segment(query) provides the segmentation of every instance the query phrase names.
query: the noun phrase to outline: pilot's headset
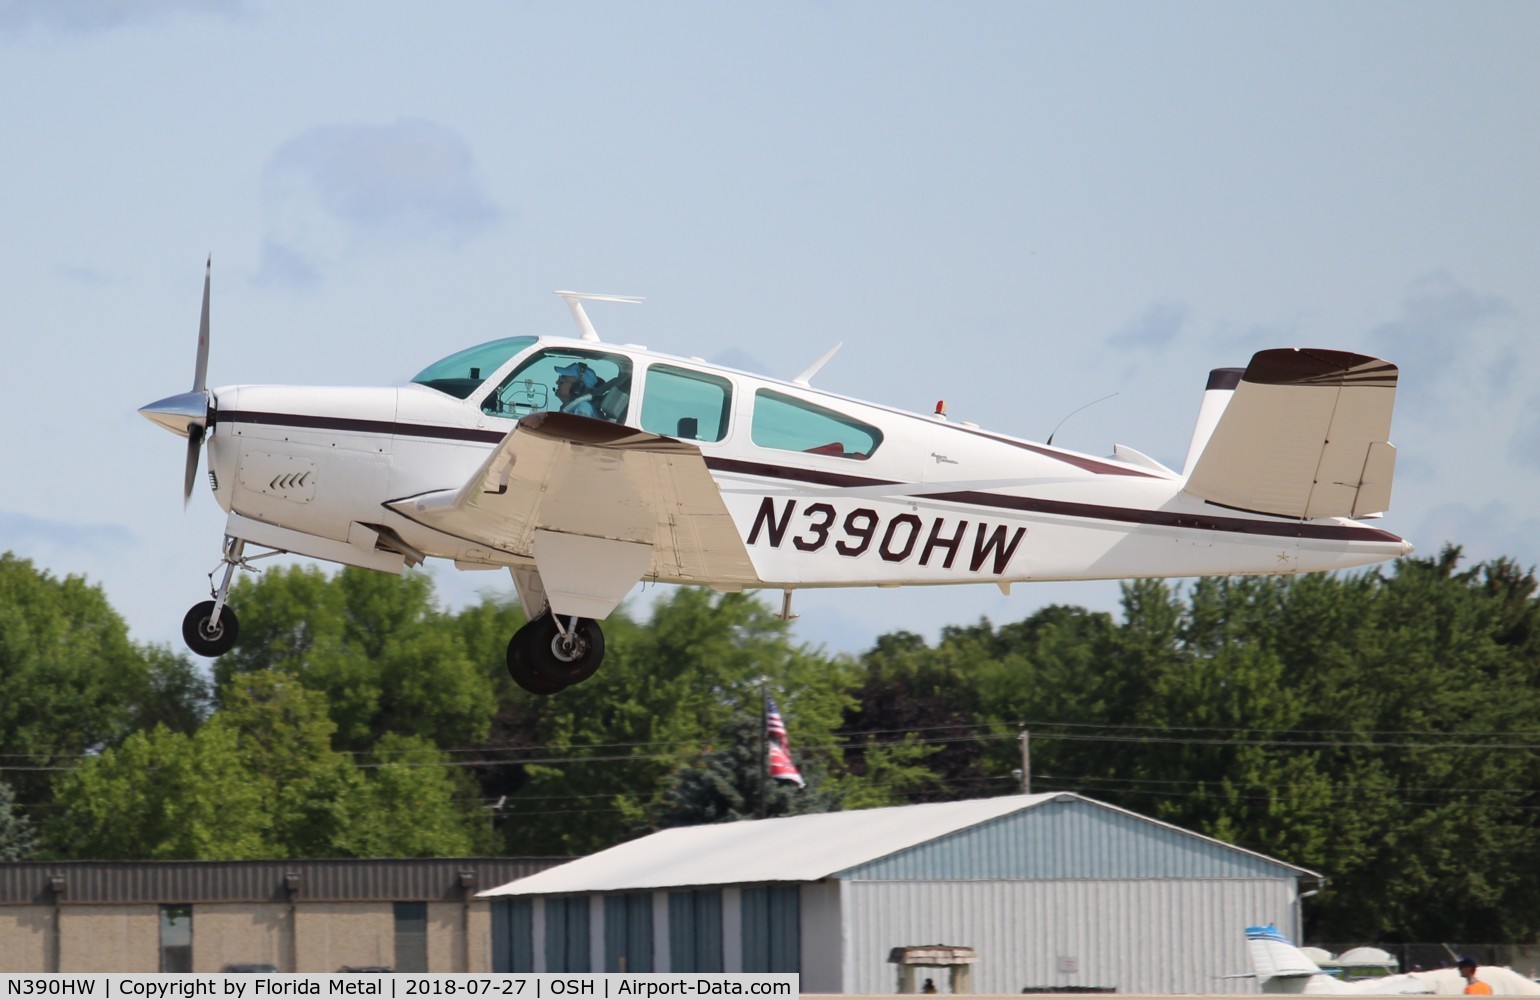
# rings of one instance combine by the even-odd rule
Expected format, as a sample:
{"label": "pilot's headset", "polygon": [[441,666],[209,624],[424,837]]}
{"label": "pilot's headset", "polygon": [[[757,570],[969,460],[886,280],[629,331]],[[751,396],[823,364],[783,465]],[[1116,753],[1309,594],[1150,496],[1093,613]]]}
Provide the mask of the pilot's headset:
{"label": "pilot's headset", "polygon": [[575,379],[580,390],[585,393],[590,392],[597,386],[599,380],[597,374],[585,363],[581,361],[576,361],[555,370],[558,377],[569,376]]}

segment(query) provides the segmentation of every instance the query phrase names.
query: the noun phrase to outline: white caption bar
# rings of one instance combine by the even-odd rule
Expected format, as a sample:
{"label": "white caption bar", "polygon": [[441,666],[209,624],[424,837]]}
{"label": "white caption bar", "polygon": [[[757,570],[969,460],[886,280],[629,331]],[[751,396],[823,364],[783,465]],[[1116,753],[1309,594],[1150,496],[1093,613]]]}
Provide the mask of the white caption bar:
{"label": "white caption bar", "polygon": [[370,973],[301,974],[120,974],[84,973],[80,974],[0,974],[0,998],[89,998],[93,1000],[196,1000],[203,997],[224,1000],[269,1000],[281,997],[343,998],[375,996],[400,1000],[419,998],[518,998],[522,1000],[546,1000],[571,997],[625,1000],[651,1000],[662,997],[796,997],[799,993],[799,974],[641,973],[444,974]]}

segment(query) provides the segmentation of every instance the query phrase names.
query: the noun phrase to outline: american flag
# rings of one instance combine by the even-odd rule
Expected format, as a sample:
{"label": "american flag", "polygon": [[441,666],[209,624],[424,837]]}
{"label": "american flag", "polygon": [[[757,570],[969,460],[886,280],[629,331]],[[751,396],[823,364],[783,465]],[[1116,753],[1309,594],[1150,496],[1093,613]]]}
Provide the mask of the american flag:
{"label": "american flag", "polygon": [[766,724],[768,736],[768,769],[771,778],[792,782],[800,788],[805,788],[805,783],[791,759],[787,732],[783,719],[773,699],[767,696],[766,707]]}

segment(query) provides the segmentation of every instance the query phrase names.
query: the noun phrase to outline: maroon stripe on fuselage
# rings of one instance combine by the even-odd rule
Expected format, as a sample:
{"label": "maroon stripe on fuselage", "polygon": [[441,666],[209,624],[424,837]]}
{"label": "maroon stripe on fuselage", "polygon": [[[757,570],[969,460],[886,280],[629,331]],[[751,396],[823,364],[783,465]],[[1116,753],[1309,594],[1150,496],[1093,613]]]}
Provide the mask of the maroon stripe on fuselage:
{"label": "maroon stripe on fuselage", "polygon": [[900,481],[882,479],[808,469],[792,468],[766,463],[709,456],[703,456],[709,470],[779,479],[839,488],[897,485]]}
{"label": "maroon stripe on fuselage", "polygon": [[438,439],[498,443],[506,436],[506,432],[471,428],[407,423],[346,417],[333,417],[260,411],[218,411],[217,424],[238,423],[267,426],[284,426],[301,428]]}
{"label": "maroon stripe on fuselage", "polygon": [[[1357,525],[1320,524],[1295,521],[1267,521],[1245,518],[1120,507],[1007,495],[975,490],[922,493],[911,498],[1030,513],[1186,529],[1284,537],[1399,543],[1403,540],[1388,531]],[[477,442],[495,444],[505,437],[503,432],[456,427],[257,411],[220,411],[218,423],[238,423]],[[899,481],[703,455],[708,470],[837,488],[898,485]]]}
{"label": "maroon stripe on fuselage", "polygon": [[1381,529],[1355,525],[1320,524],[1298,521],[1265,521],[1234,517],[1108,506],[1076,502],[1010,496],[977,491],[957,491],[922,495],[924,499],[1042,514],[1186,529],[1272,536],[1400,543],[1402,539]]}
{"label": "maroon stripe on fuselage", "polygon": [[[1399,537],[1379,529],[1355,525],[1318,524],[1294,521],[1264,521],[1245,518],[1120,507],[1007,495],[974,490],[905,495],[912,498],[1031,513],[1187,529],[1273,536],[1400,543]],[[706,462],[711,470],[797,481],[837,488],[895,485],[895,481],[810,470],[790,469],[768,464],[707,457]]]}

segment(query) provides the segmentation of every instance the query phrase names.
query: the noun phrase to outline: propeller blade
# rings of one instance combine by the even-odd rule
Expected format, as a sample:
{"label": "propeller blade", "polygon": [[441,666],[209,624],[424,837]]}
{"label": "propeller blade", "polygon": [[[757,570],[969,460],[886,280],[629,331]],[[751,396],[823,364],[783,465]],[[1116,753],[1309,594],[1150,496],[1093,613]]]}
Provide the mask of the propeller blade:
{"label": "propeller blade", "polygon": [[209,349],[209,331],[211,260],[211,253],[206,263],[205,283],[203,291],[197,348],[195,375],[192,391],[201,393],[206,387],[206,377]]}
{"label": "propeller blade", "polygon": [[199,459],[204,436],[204,429],[201,425],[193,424],[188,427],[188,440],[184,473],[184,508],[188,505],[199,463]]}

